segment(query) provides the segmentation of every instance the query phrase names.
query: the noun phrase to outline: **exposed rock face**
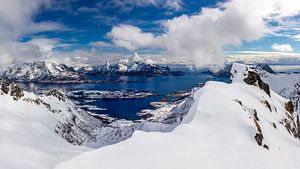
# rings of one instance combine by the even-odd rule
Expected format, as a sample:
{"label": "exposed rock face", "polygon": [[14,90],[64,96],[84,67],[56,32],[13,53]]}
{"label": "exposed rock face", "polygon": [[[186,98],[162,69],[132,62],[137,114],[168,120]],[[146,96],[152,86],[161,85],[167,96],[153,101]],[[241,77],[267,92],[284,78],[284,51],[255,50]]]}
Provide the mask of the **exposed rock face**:
{"label": "exposed rock face", "polygon": [[245,83],[249,84],[250,85],[258,85],[260,89],[264,90],[270,97],[270,89],[268,84],[267,84],[262,80],[261,79],[258,73],[254,71],[250,70],[249,69],[247,77],[244,79]]}
{"label": "exposed rock face", "polygon": [[18,64],[20,65],[15,65],[9,68],[3,72],[2,77],[4,79],[12,81],[21,82],[34,82],[45,83],[49,82],[68,81],[80,80],[84,79],[83,76],[82,76],[71,67],[69,67],[63,64],[49,63],[42,61],[37,61],[37,62]]}
{"label": "exposed rock face", "polygon": [[290,101],[285,104],[285,108],[291,115],[294,111],[294,106],[292,101]]}
{"label": "exposed rock face", "polygon": [[24,96],[23,90],[17,85],[13,83],[10,83],[4,80],[0,80],[1,89],[4,94],[9,94],[10,92],[10,96],[12,96],[14,100],[17,100]]}
{"label": "exposed rock face", "polygon": [[53,96],[57,98],[61,101],[66,101],[67,100],[67,96],[60,92],[60,91],[56,89],[52,89],[50,90],[45,92],[45,95],[48,96]]}
{"label": "exposed rock face", "polygon": [[257,133],[254,137],[255,137],[255,141],[256,140],[258,145],[261,146],[262,146],[263,136],[261,133]]}

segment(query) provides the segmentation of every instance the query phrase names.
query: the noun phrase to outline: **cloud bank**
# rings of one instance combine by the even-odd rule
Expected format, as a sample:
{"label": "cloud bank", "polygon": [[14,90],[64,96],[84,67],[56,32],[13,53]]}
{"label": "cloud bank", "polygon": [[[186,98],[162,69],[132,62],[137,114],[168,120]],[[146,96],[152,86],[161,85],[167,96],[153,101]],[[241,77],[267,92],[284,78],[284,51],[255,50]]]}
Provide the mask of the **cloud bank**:
{"label": "cloud bank", "polygon": [[43,55],[45,48],[41,48],[41,45],[45,44],[45,42],[37,41],[33,41],[28,43],[24,43],[18,42],[18,39],[26,35],[42,32],[63,30],[66,29],[65,26],[59,23],[47,21],[41,22],[35,22],[34,19],[35,14],[42,8],[46,8],[50,6],[51,3],[50,0],[31,0],[27,1],[21,0],[2,0],[0,3],[0,65],[5,65],[29,60],[33,60]]}
{"label": "cloud bank", "polygon": [[[109,35],[115,45],[126,48],[130,50],[136,50],[140,48],[150,47],[160,47],[165,49],[170,57],[182,59],[191,60],[199,67],[222,67],[225,61],[223,51],[226,47],[238,46],[245,41],[255,41],[267,35],[274,35],[282,33],[284,26],[285,28],[290,24],[285,19],[299,14],[300,10],[300,1],[296,0],[291,0],[287,2],[283,0],[233,0],[220,4],[213,8],[202,8],[199,13],[192,16],[184,15],[165,21],[162,25],[165,31],[162,35],[156,36],[148,32],[143,32],[140,28],[129,25],[118,25],[113,28]],[[282,46],[276,45],[273,48],[279,51],[293,51],[286,45]],[[271,23],[277,23],[277,27],[271,25]]]}
{"label": "cloud bank", "polygon": [[271,46],[274,51],[283,52],[293,52],[293,49],[290,44],[275,44],[277,43],[274,44]]}

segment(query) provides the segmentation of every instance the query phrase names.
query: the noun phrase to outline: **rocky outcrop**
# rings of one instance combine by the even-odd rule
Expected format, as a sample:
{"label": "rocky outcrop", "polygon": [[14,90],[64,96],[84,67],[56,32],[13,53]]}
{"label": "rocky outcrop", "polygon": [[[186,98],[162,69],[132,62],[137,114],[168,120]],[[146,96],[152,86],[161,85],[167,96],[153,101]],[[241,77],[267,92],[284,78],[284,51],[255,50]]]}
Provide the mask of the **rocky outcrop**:
{"label": "rocky outcrop", "polygon": [[249,69],[248,74],[246,78],[244,78],[244,82],[250,85],[255,85],[259,86],[259,88],[263,90],[270,96],[270,89],[268,84],[267,84],[262,80],[261,79],[258,73],[254,71],[250,70]]}
{"label": "rocky outcrop", "polygon": [[4,80],[0,80],[0,84],[1,90],[4,94],[8,94],[13,97],[14,100],[17,100],[24,96],[23,90],[17,85],[14,83],[9,83],[9,82]]}

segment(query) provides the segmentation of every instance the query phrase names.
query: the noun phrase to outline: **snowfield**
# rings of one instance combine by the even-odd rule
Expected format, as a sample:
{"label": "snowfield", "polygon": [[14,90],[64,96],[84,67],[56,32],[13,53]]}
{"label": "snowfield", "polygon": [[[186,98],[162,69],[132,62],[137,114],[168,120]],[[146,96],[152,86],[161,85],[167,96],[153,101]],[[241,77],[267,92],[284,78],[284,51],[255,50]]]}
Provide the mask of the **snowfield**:
{"label": "snowfield", "polygon": [[[241,75],[235,76],[235,83],[229,84],[218,82],[209,82],[202,88],[196,91],[194,95],[195,102],[181,123],[173,132],[167,133],[153,132],[149,133],[140,131],[134,133],[132,137],[120,143],[108,146],[89,152],[84,153],[71,160],[58,164],[54,169],[156,169],[200,169],[241,169],[280,169],[284,168],[295,169],[300,169],[300,159],[299,122],[296,113],[286,111],[286,105],[289,101],[270,90],[270,97],[266,91],[259,88],[257,80],[252,86],[244,83],[243,79],[247,76],[247,72],[243,71]],[[242,71],[238,68],[237,72]]]}

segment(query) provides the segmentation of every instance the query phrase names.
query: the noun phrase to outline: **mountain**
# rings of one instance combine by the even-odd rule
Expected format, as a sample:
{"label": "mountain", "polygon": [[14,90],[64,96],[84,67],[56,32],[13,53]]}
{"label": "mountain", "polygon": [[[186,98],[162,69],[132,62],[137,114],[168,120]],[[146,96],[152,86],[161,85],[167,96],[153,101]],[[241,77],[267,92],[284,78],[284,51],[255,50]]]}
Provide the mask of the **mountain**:
{"label": "mountain", "polygon": [[[255,168],[260,169],[280,169],[285,168],[294,169],[298,169],[300,165],[299,159],[300,157],[300,123],[298,114],[293,111],[293,103],[287,99],[280,96],[272,90],[272,86],[277,84],[267,84],[256,70],[252,67],[236,64],[232,66],[232,78],[233,82],[229,84],[221,82],[207,82],[204,87],[197,89],[192,96],[193,100],[192,105],[188,109],[187,114],[182,117],[183,121],[171,132],[145,132],[139,131],[134,133],[133,136],[125,141],[86,153],[78,156],[71,160],[58,164],[54,169],[77,169],[81,168],[96,169],[103,168],[108,169],[112,168],[133,169],[147,168],[164,169],[168,168],[177,169],[187,168],[192,169],[204,168],[225,169],[229,168],[236,169],[251,169]],[[114,162],[117,158],[118,162]]]}
{"label": "mountain", "polygon": [[49,63],[47,62],[41,61],[38,61],[30,63],[25,63],[12,66],[6,69],[2,74],[2,78],[5,79],[12,81],[21,82],[37,82],[41,83],[46,82],[44,83],[51,82],[66,82],[71,81],[82,80],[83,78],[80,74],[71,67],[69,67],[64,64]]}
{"label": "mountain", "polygon": [[118,63],[110,64],[112,63],[107,63],[101,66],[100,67],[98,70],[100,75],[126,75],[145,76],[149,76],[166,75],[170,75],[171,73],[171,71],[169,67],[167,66],[161,66],[154,64],[147,64],[143,62],[135,62],[131,63],[125,62],[120,62],[122,63]]}

